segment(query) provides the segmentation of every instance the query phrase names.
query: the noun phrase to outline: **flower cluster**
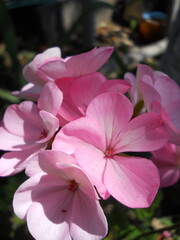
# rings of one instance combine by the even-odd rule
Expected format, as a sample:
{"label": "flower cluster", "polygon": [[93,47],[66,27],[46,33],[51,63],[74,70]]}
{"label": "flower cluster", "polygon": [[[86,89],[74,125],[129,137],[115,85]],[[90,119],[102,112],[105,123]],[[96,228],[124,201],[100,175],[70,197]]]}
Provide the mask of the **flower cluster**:
{"label": "flower cluster", "polygon": [[[13,202],[14,211],[19,218],[26,219],[29,230],[36,240],[85,240],[95,240],[102,239],[107,233],[107,220],[99,203],[100,199],[104,200],[111,196],[126,206],[133,208],[142,208],[150,206],[159,188],[173,184],[179,179],[180,153],[180,89],[173,80],[163,73],[151,70],[148,66],[139,64],[136,77],[130,73],[126,73],[123,79],[115,79],[107,80],[105,76],[97,71],[108,59],[113,51],[112,47],[95,48],[89,52],[62,59],[59,47],[49,49],[35,57],[23,70],[24,78],[29,82],[20,90],[12,94],[27,99],[19,104],[9,105],[0,124],[0,149],[6,151],[0,160],[0,176],[9,176],[24,170],[28,178],[16,191]],[[152,152],[151,159],[134,156],[133,152]]]}

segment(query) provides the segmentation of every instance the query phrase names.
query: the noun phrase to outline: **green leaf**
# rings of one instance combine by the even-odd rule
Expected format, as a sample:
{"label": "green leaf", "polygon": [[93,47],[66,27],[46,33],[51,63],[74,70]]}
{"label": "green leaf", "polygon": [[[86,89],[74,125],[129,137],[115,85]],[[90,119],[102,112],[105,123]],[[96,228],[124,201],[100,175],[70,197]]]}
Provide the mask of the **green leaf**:
{"label": "green leaf", "polygon": [[135,117],[139,115],[141,111],[144,106],[144,101],[142,100],[140,101],[135,105],[134,110],[133,117]]}
{"label": "green leaf", "polygon": [[19,103],[20,100],[16,97],[14,96],[8,91],[4,89],[1,89],[0,87],[0,98],[7,101],[11,103]]}
{"label": "green leaf", "polygon": [[164,217],[160,219],[163,225],[168,226],[172,225],[173,224],[172,217]]}

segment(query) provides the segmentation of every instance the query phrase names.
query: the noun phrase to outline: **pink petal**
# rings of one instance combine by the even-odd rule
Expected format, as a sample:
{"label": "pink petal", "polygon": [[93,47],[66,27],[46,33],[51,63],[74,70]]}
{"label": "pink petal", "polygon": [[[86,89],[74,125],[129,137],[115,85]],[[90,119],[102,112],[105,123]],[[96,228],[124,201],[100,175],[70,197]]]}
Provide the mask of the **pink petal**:
{"label": "pink petal", "polygon": [[[162,99],[160,95],[156,89],[152,86],[149,84],[150,78],[150,77],[145,75],[143,79],[143,82],[142,80],[141,82],[141,86],[142,92],[144,103],[148,111],[151,111],[151,104],[155,101],[161,103],[162,101]],[[146,83],[144,80],[144,79],[146,79]]]}
{"label": "pink petal", "polygon": [[72,85],[69,92],[70,92],[70,96],[72,100],[72,102],[75,106],[81,113],[81,115],[85,115],[87,107],[92,99],[96,96],[100,87],[105,81],[107,82],[106,78],[100,73],[96,72],[88,75],[77,78],[75,80],[72,84]]}
{"label": "pink petal", "polygon": [[[106,234],[107,224],[104,214],[97,201],[97,196],[91,183],[81,169],[75,166],[66,163],[62,163],[61,158],[54,161],[58,163],[63,166],[62,168],[58,167],[60,171],[52,175],[48,175],[38,174],[32,177],[19,187],[15,194],[13,204],[15,212],[18,216],[22,218],[26,217],[29,229],[32,235],[37,239],[69,239],[73,238],[78,240],[83,238],[77,238],[75,231],[79,231],[80,237],[86,235],[85,231],[90,233],[87,236],[89,240],[91,235],[95,235],[95,239],[100,239],[101,236]],[[73,178],[78,184],[78,189],[74,192],[68,190],[69,185]],[[80,204],[83,204],[81,212],[85,216],[82,216],[83,222],[80,217],[77,217],[77,207],[79,208]],[[92,218],[87,217],[87,204],[89,210],[92,213],[96,213],[93,219],[97,221],[92,223]],[[44,161],[51,161],[50,155]],[[53,166],[57,169],[57,163]],[[43,162],[44,158],[39,160]],[[67,177],[63,178],[65,174]],[[76,227],[77,224],[80,227]]]}
{"label": "pink petal", "polygon": [[167,144],[162,148],[151,153],[153,154],[152,159],[155,164],[158,168],[160,175],[160,179],[161,181],[160,186],[162,187],[166,187],[172,185],[177,182],[180,176],[179,163],[179,159],[178,159],[180,155],[180,147],[173,144]]}
{"label": "pink petal", "polygon": [[[178,145],[180,145],[180,131],[176,126],[171,123],[171,119],[169,118],[172,118],[172,121],[178,126],[179,126],[178,119],[177,119],[179,114],[174,107],[169,104],[169,107],[168,105],[167,110],[170,111],[168,112],[173,114],[170,117],[163,106],[159,103],[157,102],[153,102],[152,107],[152,111],[159,113],[160,113],[163,120],[168,134],[169,142]],[[179,105],[179,101],[178,99],[176,104],[176,102],[176,100],[174,105],[176,106],[177,105],[175,104]]]}
{"label": "pink petal", "polygon": [[41,152],[45,152],[46,150],[45,151],[43,150],[41,151],[39,151],[38,154],[36,154],[31,158],[30,159],[27,166],[25,170],[26,175],[29,177],[31,177],[38,174],[43,172],[42,168],[39,165],[38,157],[40,153]]}
{"label": "pink petal", "polygon": [[99,48],[95,48],[92,50],[88,52],[73,56],[66,62],[66,66],[67,72],[71,74],[70,76],[79,76],[89,74],[97,71],[109,58],[113,51],[113,47],[103,47]]}
{"label": "pink petal", "polygon": [[73,204],[73,208],[70,227],[70,231],[72,236],[74,240],[99,240],[103,238],[107,233],[107,222],[102,209],[98,201],[96,201],[92,198],[89,197],[84,194],[80,193],[80,194],[75,196],[74,199]]}
{"label": "pink petal", "polygon": [[133,113],[133,106],[129,100],[125,96],[121,94],[109,93],[105,93],[97,96],[97,97],[92,100],[87,109],[86,115],[89,117],[96,119],[99,123],[104,131],[106,136],[106,146],[108,146],[112,145],[114,141],[117,137],[122,128],[124,128],[127,124],[131,117]]}
{"label": "pink petal", "polygon": [[[28,180],[22,185],[20,187],[15,194],[14,200],[13,204],[15,212],[21,218],[26,215],[29,230],[33,236],[37,239],[58,239],[65,236],[68,237],[69,233],[69,228],[67,223],[71,209],[69,209],[72,199],[68,197],[69,192],[64,190],[62,195],[61,190],[65,189],[68,183],[61,178],[54,176],[50,176],[38,174]],[[63,212],[64,209],[70,210],[66,212],[68,213]],[[29,195],[29,189],[32,192]]]}
{"label": "pink petal", "polygon": [[167,144],[160,149],[152,152],[153,155],[155,159],[154,158],[154,162],[160,166],[163,165],[161,166],[165,165],[174,166],[175,160],[176,162],[177,153],[176,153],[179,148],[179,152],[180,151],[180,147],[177,146],[173,144],[169,144],[169,143]]}
{"label": "pink petal", "polygon": [[39,144],[38,147],[29,150],[23,151],[18,151],[14,152],[6,153],[1,157],[0,162],[0,176],[8,176],[13,175],[20,172],[25,169],[28,164],[33,156],[42,149],[45,149],[46,145],[45,143],[44,146]]}
{"label": "pink petal", "polygon": [[180,120],[179,122],[180,118],[180,98],[174,101],[171,101],[166,107],[165,109],[168,114],[170,118],[171,123],[173,124],[175,128],[180,131]]}
{"label": "pink petal", "polygon": [[44,110],[51,113],[52,115],[56,116],[60,108],[63,98],[62,92],[59,89],[56,85],[56,84],[52,82],[48,82],[43,88],[41,92],[41,94],[38,101],[38,106],[40,110]]}
{"label": "pink petal", "polygon": [[[73,239],[83,239],[81,236],[87,235],[85,232],[91,231],[87,236],[92,235],[102,235],[106,234],[107,225],[106,220],[102,211],[95,198],[94,199],[95,194],[90,197],[81,191],[81,181],[83,185],[87,183],[85,176],[79,168],[72,167],[65,169],[71,171],[72,175],[67,174],[71,180],[76,176],[75,181],[79,183],[79,187],[75,193],[73,193],[67,190],[69,183],[64,181],[60,177],[52,176],[42,176],[40,181],[37,186],[33,189],[32,193],[32,197],[33,203],[28,210],[27,216],[27,220],[29,229],[33,236],[37,239],[41,239],[43,236],[48,234],[48,239],[51,235],[53,239],[67,239],[70,234]],[[96,212],[94,219],[99,221],[93,224],[91,218],[87,217],[87,204],[90,209],[91,213]],[[81,210],[81,214],[85,214],[81,217],[84,219],[83,223],[79,217],[77,217],[77,208],[82,207],[82,209],[86,208],[85,212]],[[76,227],[79,234],[78,238],[74,231]],[[37,221],[40,221],[41,218],[41,222],[37,228]],[[92,185],[88,185],[90,186],[89,190],[93,189],[94,190]],[[98,228],[93,225],[95,224],[100,226]],[[79,228],[74,226],[79,225]],[[94,239],[101,239],[99,237]],[[84,207],[79,204],[85,205]],[[78,202],[75,202],[77,198]],[[76,179],[82,180],[78,181]]]}
{"label": "pink petal", "polygon": [[137,77],[138,81],[143,80],[141,79],[145,76],[143,75],[148,76],[149,76],[151,80],[150,82],[151,82],[153,86],[154,82],[154,77],[153,79],[154,74],[153,70],[148,66],[144,64],[138,64],[137,71]]}
{"label": "pink petal", "polygon": [[25,101],[20,104],[19,105],[15,104],[9,106],[6,111],[4,115],[3,124],[4,122],[4,127],[11,133],[15,135],[23,137],[27,142],[30,141],[34,141],[39,138],[40,134],[41,133],[43,129],[41,124],[41,120],[39,116],[39,112],[37,107],[33,102],[27,101]]}
{"label": "pink petal", "polygon": [[[57,151],[47,150],[38,154],[38,158],[41,170],[49,174],[55,174],[59,175],[60,173],[59,169],[63,170],[62,169],[62,163],[71,164],[75,164],[75,159],[69,155],[63,152]],[[32,162],[33,165],[32,168],[30,163],[27,170],[31,170],[34,165],[34,162]],[[70,175],[72,178],[71,174]]]}
{"label": "pink petal", "polygon": [[114,156],[112,160],[110,157],[107,161],[106,168],[104,172],[104,183],[109,193],[119,201],[129,207],[134,208],[142,208],[149,207],[153,200],[158,190],[159,186],[159,176],[158,171],[154,164],[150,161],[146,159],[133,157],[124,157]]}
{"label": "pink petal", "polygon": [[36,64],[34,67],[32,63],[30,63],[24,67],[23,70],[23,75],[24,77],[27,81],[36,85],[43,86],[44,82],[44,80],[40,79],[37,75],[37,71]]}
{"label": "pink petal", "polygon": [[26,84],[20,91],[13,91],[12,93],[13,95],[18,97],[20,98],[27,99],[32,101],[36,101],[38,98],[40,94],[42,87],[38,85],[35,85],[31,83]]}
{"label": "pink petal", "polygon": [[51,136],[52,138],[53,136],[58,129],[59,127],[59,122],[58,118],[57,118],[50,113],[43,110],[41,110],[40,113],[39,112],[42,122],[42,123],[44,127],[45,132],[42,133],[42,138],[40,138],[38,142],[40,143],[43,142],[50,140]]}
{"label": "pink petal", "polygon": [[150,109],[150,102],[155,101],[156,101],[160,102],[163,106],[164,107],[172,101],[179,99],[180,94],[180,90],[179,86],[175,83],[175,81],[165,74],[159,71],[152,71],[148,66],[144,65],[138,65],[138,74],[140,81],[141,79],[141,84],[143,96],[144,97],[147,108]]}
{"label": "pink petal", "polygon": [[33,177],[25,181],[16,191],[14,195],[13,202],[13,206],[15,214],[20,218],[23,219],[25,218],[27,213],[28,209],[32,203],[32,199],[31,192],[33,188],[37,185],[40,180],[41,177],[43,173],[40,173],[40,174]]}
{"label": "pink petal", "polygon": [[74,156],[78,164],[85,172],[90,178],[95,186],[96,186],[97,190],[103,199],[105,199],[109,197],[110,196],[103,182],[103,176],[106,164],[106,161],[105,154],[101,151],[96,148],[92,148],[84,147],[82,146],[81,148],[77,148],[75,152]]}
{"label": "pink petal", "polygon": [[132,87],[129,92],[131,100],[132,100],[133,104],[134,105],[138,103],[139,101],[143,100],[141,85],[141,80],[147,78],[150,85],[150,81],[153,85],[153,73],[152,69],[147,66],[142,64],[138,64],[136,77],[131,73],[126,73],[125,75],[125,79],[129,81],[131,83]]}
{"label": "pink petal", "polygon": [[24,149],[28,149],[36,145],[33,142],[32,144],[30,143],[26,144],[26,140],[19,136],[17,136],[8,132],[4,127],[0,127],[0,148],[1,150],[12,151],[18,151]]}
{"label": "pink petal", "polygon": [[166,105],[173,101],[175,101],[180,98],[180,89],[176,82],[168,76],[162,72],[156,71],[154,73],[155,82],[154,87],[159,94],[160,94],[162,100],[162,104],[165,108],[166,106]]}
{"label": "pink petal", "polygon": [[124,75],[124,79],[128,81],[131,85],[132,86],[129,91],[130,98],[134,106],[140,99],[138,98],[141,96],[138,96],[139,89],[138,88],[138,84],[137,80],[138,81],[135,76],[131,73],[127,73]]}
{"label": "pink petal", "polygon": [[[34,177],[31,177],[33,182],[36,176],[41,176],[40,180],[32,190],[31,197],[32,201],[32,205],[33,204],[37,202],[39,203],[43,206],[44,212],[44,218],[46,218],[47,217],[54,225],[54,223],[59,224],[64,221],[68,220],[68,215],[71,214],[71,208],[73,192],[68,191],[68,186],[70,185],[70,181],[63,179],[61,175],[42,175],[42,176],[39,174]],[[64,214],[62,214],[64,208],[67,212]],[[32,215],[36,215],[35,213]],[[59,173],[61,173],[60,170]]]}
{"label": "pink petal", "polygon": [[39,76],[47,81],[52,81],[57,79],[71,76],[72,75],[68,74],[65,64],[66,63],[62,60],[64,59],[54,59],[56,60],[49,61],[38,65],[38,76]]}
{"label": "pink petal", "polygon": [[159,114],[153,113],[144,113],[146,114],[142,114],[135,118],[131,120],[127,126],[123,130],[116,140],[116,143],[114,143],[115,147],[114,152],[115,150],[115,153],[121,152],[136,151],[144,152],[145,151],[152,151],[161,148],[167,141],[168,140],[167,133],[166,129],[162,120]]}
{"label": "pink petal", "polygon": [[39,60],[45,60],[52,57],[61,57],[61,49],[58,47],[54,47],[50,48],[46,50],[41,54],[38,56],[40,57]]}
{"label": "pink petal", "polygon": [[69,154],[70,154],[74,153],[75,149],[82,146],[86,145],[90,147],[94,146],[105,151],[105,137],[100,125],[93,119],[87,118],[88,117],[83,117],[81,118],[73,121],[65,125],[57,134],[52,144],[52,150],[58,150],[63,151]]}
{"label": "pink petal", "polygon": [[50,175],[53,175],[63,179],[67,181],[67,186],[72,180],[72,179],[76,181],[78,184],[78,189],[82,192],[88,196],[93,199],[98,199],[98,197],[93,186],[91,181],[82,169],[77,166],[76,163],[75,159],[69,155],[63,152],[48,150],[50,151],[45,151],[41,152],[38,156],[39,164],[42,170]]}
{"label": "pink petal", "polygon": [[70,57],[64,60],[50,61],[44,64],[40,65],[39,64],[38,70],[45,75],[47,79],[50,78],[55,80],[60,78],[69,77],[75,77],[84,75],[92,73],[97,71],[108,59],[112,53],[113,49],[112,47],[103,47],[99,48],[95,48],[89,52]]}
{"label": "pink petal", "polygon": [[117,79],[111,79],[113,80],[108,80],[101,84],[101,86],[99,90],[99,95],[100,93],[111,92],[120,93],[124,94],[125,93],[131,88],[131,84],[129,83],[127,82],[129,81]]}
{"label": "pink petal", "polygon": [[175,184],[180,178],[180,173],[179,169],[171,168],[167,167],[169,166],[165,166],[161,168],[159,168],[160,180],[161,180],[160,183],[160,187],[162,188],[170,186]]}
{"label": "pink petal", "polygon": [[179,130],[176,128],[175,128],[173,124],[169,123],[168,124],[167,122],[166,127],[168,134],[169,139],[169,143],[172,143],[177,145],[180,146],[180,130]]}
{"label": "pink petal", "polygon": [[48,61],[52,61],[56,56],[56,59],[60,57],[61,55],[60,49],[56,47],[55,48],[51,48],[47,50],[42,53],[37,55],[33,60],[33,61],[29,63],[29,64],[24,67],[23,72],[24,77],[27,81],[35,84],[36,85],[40,85],[40,86],[44,84],[44,80],[38,77],[37,74],[37,65],[48,59]]}
{"label": "pink petal", "polygon": [[[69,225],[68,222],[63,219],[62,220],[60,219],[59,222],[54,222],[54,219],[53,220],[45,215],[43,206],[39,203],[35,202],[29,209],[27,216],[27,221],[29,230],[33,237],[37,240],[60,240],[58,239],[67,240],[72,240],[69,229]],[[52,207],[49,211],[53,213],[52,215],[54,214],[53,218],[61,218],[63,214],[58,214],[54,212],[54,208],[57,212],[57,208]],[[53,196],[56,198],[57,200],[57,196]]]}
{"label": "pink petal", "polygon": [[71,121],[81,116],[82,116],[82,114],[78,109],[74,103],[71,96],[71,88],[73,83],[77,81],[75,80],[78,78],[73,78],[69,77],[71,78],[67,78],[59,79],[56,81],[56,83],[58,87],[63,93],[63,101],[61,107],[59,111],[60,116],[67,120],[67,121]]}

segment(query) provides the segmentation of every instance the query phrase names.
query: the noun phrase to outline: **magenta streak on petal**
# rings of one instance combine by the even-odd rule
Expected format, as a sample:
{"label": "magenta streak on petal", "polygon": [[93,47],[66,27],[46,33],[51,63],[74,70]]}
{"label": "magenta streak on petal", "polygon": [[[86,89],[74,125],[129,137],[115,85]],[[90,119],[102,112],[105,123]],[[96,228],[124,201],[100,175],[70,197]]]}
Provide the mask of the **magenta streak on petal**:
{"label": "magenta streak on petal", "polygon": [[62,209],[61,208],[61,212],[66,213],[67,211],[68,210]]}
{"label": "magenta streak on petal", "polygon": [[70,185],[68,189],[68,191],[70,191],[75,192],[78,188],[78,183],[76,181],[72,180]]}
{"label": "magenta streak on petal", "polygon": [[39,140],[43,139],[47,137],[47,133],[44,129],[41,133],[40,138],[39,136]]}

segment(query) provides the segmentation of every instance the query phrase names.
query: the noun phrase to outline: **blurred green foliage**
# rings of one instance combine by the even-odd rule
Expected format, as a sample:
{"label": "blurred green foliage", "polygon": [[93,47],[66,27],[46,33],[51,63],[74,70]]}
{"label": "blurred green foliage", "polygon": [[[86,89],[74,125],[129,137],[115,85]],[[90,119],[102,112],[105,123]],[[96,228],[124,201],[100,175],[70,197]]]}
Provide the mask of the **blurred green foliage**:
{"label": "blurred green foliage", "polygon": [[[149,208],[141,209],[130,209],[122,206],[118,203],[114,205],[114,209],[108,217],[108,221],[110,228],[109,234],[104,240],[152,240],[167,239],[163,235],[163,231],[168,231],[171,236],[168,240],[179,240],[180,224],[180,217],[179,213],[175,214],[171,216],[164,216],[164,211],[162,207],[162,201],[167,201],[164,199],[163,190],[160,190],[157,195],[152,204]],[[176,224],[173,219],[176,215]]]}

